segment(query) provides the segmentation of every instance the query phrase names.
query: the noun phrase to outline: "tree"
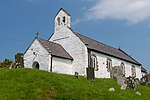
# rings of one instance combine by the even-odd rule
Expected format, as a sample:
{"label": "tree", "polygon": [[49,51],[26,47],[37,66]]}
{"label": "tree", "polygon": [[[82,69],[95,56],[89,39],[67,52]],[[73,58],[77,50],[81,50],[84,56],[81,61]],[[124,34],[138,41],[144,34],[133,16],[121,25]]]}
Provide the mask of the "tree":
{"label": "tree", "polygon": [[23,68],[24,66],[23,53],[17,53],[15,56],[15,67],[18,68]]}
{"label": "tree", "polygon": [[9,59],[4,59],[3,62],[2,62],[0,67],[4,68],[8,68],[12,65],[13,61]]}

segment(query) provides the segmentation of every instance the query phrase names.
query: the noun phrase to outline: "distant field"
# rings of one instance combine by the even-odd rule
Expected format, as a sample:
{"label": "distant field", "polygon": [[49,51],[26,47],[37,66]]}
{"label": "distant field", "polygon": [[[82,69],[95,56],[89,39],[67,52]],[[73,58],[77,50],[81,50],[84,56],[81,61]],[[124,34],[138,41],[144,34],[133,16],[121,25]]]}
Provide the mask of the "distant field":
{"label": "distant field", "polygon": [[[115,80],[109,79],[97,79],[94,81],[89,81],[84,77],[80,77],[78,80],[76,77],[67,75],[63,75],[32,69],[0,69],[0,100],[53,100],[57,99],[62,100],[109,100],[150,100],[150,87],[142,86],[138,86],[138,91],[140,91],[142,95],[140,96],[135,95],[136,91],[128,89],[125,91],[121,91],[119,86],[117,85]],[[110,92],[107,90],[112,87],[116,88],[114,92]]]}

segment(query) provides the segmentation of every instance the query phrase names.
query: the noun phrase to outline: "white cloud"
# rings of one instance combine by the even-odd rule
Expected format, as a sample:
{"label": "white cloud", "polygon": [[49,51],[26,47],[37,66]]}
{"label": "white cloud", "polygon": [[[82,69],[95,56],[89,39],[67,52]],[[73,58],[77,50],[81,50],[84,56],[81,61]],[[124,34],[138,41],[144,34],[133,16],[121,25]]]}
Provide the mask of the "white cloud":
{"label": "white cloud", "polygon": [[79,19],[78,19],[74,19],[76,20],[72,22],[72,25],[76,25],[81,22],[80,21]]}
{"label": "white cloud", "polygon": [[95,5],[88,9],[88,12],[85,14],[88,20],[95,20],[106,19],[110,19],[125,20],[132,24],[134,24],[150,19],[150,0],[98,0]]}

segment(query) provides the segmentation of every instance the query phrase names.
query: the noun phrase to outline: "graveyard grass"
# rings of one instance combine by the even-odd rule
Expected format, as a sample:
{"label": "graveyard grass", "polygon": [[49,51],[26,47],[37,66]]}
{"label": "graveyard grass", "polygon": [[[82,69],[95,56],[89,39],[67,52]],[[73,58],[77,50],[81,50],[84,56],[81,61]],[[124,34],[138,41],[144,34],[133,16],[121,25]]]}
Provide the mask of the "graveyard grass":
{"label": "graveyard grass", "polygon": [[[68,75],[63,75],[49,72],[41,71],[33,69],[0,69],[0,100],[57,100],[70,100],[74,99],[79,100],[150,100],[150,87],[146,86],[138,86],[137,92],[138,91],[142,94],[141,96],[135,95],[136,90],[132,90],[128,89],[124,91],[120,90],[120,87],[117,85],[115,80],[111,79],[95,79],[95,81],[90,81],[83,77],[76,78],[76,77]],[[107,90],[112,87],[116,88],[114,92],[110,92]]]}

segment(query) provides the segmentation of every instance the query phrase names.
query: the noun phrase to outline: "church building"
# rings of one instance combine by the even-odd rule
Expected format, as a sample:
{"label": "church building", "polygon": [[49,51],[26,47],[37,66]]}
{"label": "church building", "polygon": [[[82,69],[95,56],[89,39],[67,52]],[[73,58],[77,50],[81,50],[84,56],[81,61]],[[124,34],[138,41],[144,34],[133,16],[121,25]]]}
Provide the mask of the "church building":
{"label": "church building", "polygon": [[107,45],[90,38],[74,31],[73,30],[70,25],[71,23],[71,16],[67,11],[62,8],[58,11],[58,12],[54,18],[54,31],[53,33],[48,40],[42,39],[38,37],[35,38],[27,49],[24,54],[24,67],[27,68],[36,68],[40,70],[44,70],[50,72],[73,75],[76,73],[83,76],[87,76],[88,70],[88,68],[93,68],[93,75],[97,78],[110,78],[110,72],[114,66],[117,66],[122,68],[123,73],[126,77],[130,76],[134,76],[138,78],[142,78],[141,69],[141,64],[121,49],[120,48],[118,49]]}

